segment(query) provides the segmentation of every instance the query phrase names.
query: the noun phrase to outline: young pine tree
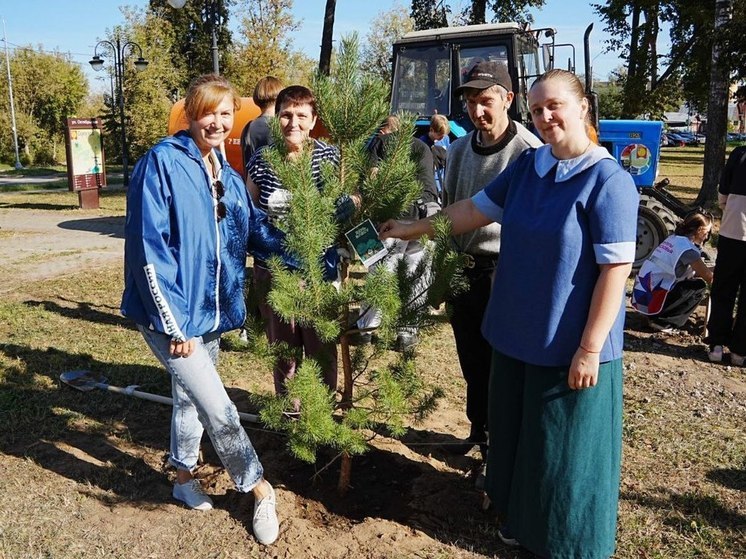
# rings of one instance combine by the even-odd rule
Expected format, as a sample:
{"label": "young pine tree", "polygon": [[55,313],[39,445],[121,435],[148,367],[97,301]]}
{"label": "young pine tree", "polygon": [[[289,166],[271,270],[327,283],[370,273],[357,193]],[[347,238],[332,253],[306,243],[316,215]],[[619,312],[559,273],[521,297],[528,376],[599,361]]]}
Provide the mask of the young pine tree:
{"label": "young pine tree", "polygon": [[[369,217],[375,224],[404,214],[419,197],[422,189],[416,179],[416,163],[410,159],[413,118],[401,114],[402,126],[387,145],[385,157],[374,174],[365,146],[388,113],[388,85],[361,73],[357,37],[343,38],[332,76],[317,76],[313,84],[320,120],[342,156],[339,166],[322,166],[323,190],[318,189],[310,173],[310,145],[300,158],[288,161],[278,127],[275,123],[275,147],[268,150],[266,158],[291,196],[288,213],[278,225],[285,231],[287,247],[301,263],[300,270],[287,270],[278,259],[269,263],[273,278],[268,300],[275,312],[284,319],[315,328],[322,340],[337,342],[342,365],[343,387],[334,394],[323,384],[320,365],[309,357],[301,361],[294,378],[287,382],[287,395],[266,401],[260,417],[269,427],[287,431],[290,451],[299,458],[313,463],[319,446],[334,447],[342,461],[338,488],[343,492],[350,486],[351,456],[365,452],[376,433],[385,432],[395,436],[404,435],[408,419],[418,420],[434,409],[441,392],[427,387],[416,369],[414,349],[403,351],[394,359],[378,359],[393,348],[398,327],[426,329],[435,325],[430,309],[438,306],[447,291],[460,288],[462,263],[458,254],[449,248],[449,226],[445,219],[437,220],[435,241],[426,243],[426,257],[411,271],[403,260],[391,271],[380,265],[366,272],[360,263],[343,259],[338,282],[325,281],[321,256],[332,245],[349,255],[355,255],[343,233]],[[381,320],[374,346],[351,348],[348,339],[355,330],[356,309],[368,305],[380,310]],[[354,193],[363,201],[353,216],[342,222],[336,216],[339,202]],[[276,355],[287,355],[288,347],[268,348]],[[300,415],[286,413],[294,410],[300,401]]]}

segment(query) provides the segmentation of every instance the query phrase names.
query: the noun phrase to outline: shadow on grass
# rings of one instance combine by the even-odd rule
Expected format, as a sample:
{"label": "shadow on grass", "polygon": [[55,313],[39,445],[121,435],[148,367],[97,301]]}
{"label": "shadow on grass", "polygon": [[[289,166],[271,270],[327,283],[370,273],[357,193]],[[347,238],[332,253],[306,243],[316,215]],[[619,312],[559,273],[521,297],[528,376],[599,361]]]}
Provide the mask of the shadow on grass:
{"label": "shadow on grass", "polygon": [[0,203],[0,208],[11,209],[43,210],[54,211],[65,211],[79,208],[77,204],[56,203]]}
{"label": "shadow on grass", "polygon": [[8,176],[21,178],[28,177],[37,177],[58,176],[62,178],[66,178],[66,173],[62,168],[46,167],[25,167],[21,169],[10,169],[0,172],[0,176]]}
{"label": "shadow on grass", "polygon": [[[13,429],[5,429],[0,432],[0,450],[6,454],[32,460],[41,467],[85,485],[89,484],[106,492],[90,495],[107,503],[129,500],[160,504],[169,501],[170,488],[163,470],[155,470],[144,462],[142,453],[156,453],[161,460],[168,446],[170,409],[131,398],[115,396],[99,390],[83,393],[61,384],[57,376],[66,370],[88,368],[107,377],[115,383],[126,385],[138,380],[160,385],[159,391],[168,393],[168,382],[164,373],[157,367],[107,364],[100,362],[85,354],[73,354],[51,348],[46,350],[11,344],[0,344],[0,353],[24,366],[6,368],[0,390],[0,416],[4,425],[14,425]],[[116,439],[144,448],[143,452],[126,452],[116,447]]]}
{"label": "shadow on grass", "polygon": [[725,507],[714,496],[691,493],[673,493],[661,487],[662,496],[654,495],[633,491],[621,491],[620,499],[632,502],[645,507],[659,511],[664,515],[669,516],[662,522],[675,527],[688,526],[695,520],[700,526],[705,525],[715,526],[722,529],[735,531],[746,524],[746,515],[740,513]]}
{"label": "shadow on grass", "polygon": [[708,472],[706,477],[710,480],[720,484],[726,487],[744,492],[746,492],[746,464],[744,469],[737,469],[733,468],[719,469],[712,470]]}
{"label": "shadow on grass", "polygon": [[[651,331],[652,336],[646,337],[629,330],[625,330],[624,339],[624,352],[631,352],[666,356],[705,362],[709,364],[705,347],[701,341],[694,341],[697,339],[686,333],[664,334]],[[668,342],[676,338],[679,343]],[[681,342],[685,339],[689,342],[685,345]]]}
{"label": "shadow on grass", "polygon": [[62,222],[58,225],[61,229],[85,231],[99,234],[114,238],[124,238],[124,230],[125,218],[122,216],[114,216],[110,217],[106,217],[82,219],[73,220]]}
{"label": "shadow on grass", "polygon": [[60,296],[61,300],[71,303],[76,306],[69,307],[61,305],[53,301],[41,301],[27,300],[22,303],[29,308],[39,308],[59,315],[60,316],[77,320],[81,320],[97,324],[107,324],[135,331],[136,329],[132,321],[111,312],[119,310],[108,306],[102,306],[108,311],[104,312],[97,309],[101,305],[93,305],[87,302],[72,301]]}
{"label": "shadow on grass", "polygon": [[[123,386],[140,381],[145,392],[170,394],[169,377],[158,367],[101,362],[86,354],[0,343],[0,352],[12,365],[6,368],[0,388],[0,422],[14,427],[0,431],[0,453],[34,461],[39,466],[85,486],[77,489],[108,505],[132,500],[145,510],[173,502],[166,463],[171,411],[170,407],[97,390],[84,393],[58,383],[59,373],[82,368],[107,377],[113,385]],[[457,472],[439,470],[426,461],[416,461],[395,452],[376,448],[353,460],[352,488],[345,497],[337,493],[338,462],[321,472],[319,466],[302,463],[289,456],[284,436],[251,424],[246,426],[271,483],[293,492],[303,504],[296,509],[309,520],[321,526],[352,526],[371,516],[396,522],[410,528],[422,530],[438,541],[492,556],[528,559],[529,553],[507,549],[499,540],[491,516],[480,511],[481,495],[473,488],[473,482]],[[216,492],[215,503],[251,530],[251,497],[234,490],[225,473],[217,476],[225,490]],[[222,472],[217,455],[204,438],[206,468]],[[333,450],[321,450],[318,464],[322,465],[334,459]],[[233,388],[228,391],[234,401],[248,398],[245,390]]]}
{"label": "shadow on grass", "polygon": [[681,155],[677,154],[673,155],[662,152],[662,158],[668,159],[664,163],[680,165],[687,164],[694,166],[699,166],[703,165],[704,159],[704,153],[698,153],[683,154]]}

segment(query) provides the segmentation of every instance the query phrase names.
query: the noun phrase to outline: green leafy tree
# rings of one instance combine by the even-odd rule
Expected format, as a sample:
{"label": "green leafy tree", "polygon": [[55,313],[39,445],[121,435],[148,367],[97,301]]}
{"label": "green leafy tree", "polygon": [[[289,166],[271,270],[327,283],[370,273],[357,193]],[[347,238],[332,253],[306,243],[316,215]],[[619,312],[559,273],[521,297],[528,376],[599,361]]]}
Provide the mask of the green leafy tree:
{"label": "green leafy tree", "polygon": [[249,96],[258,80],[267,75],[272,75],[286,83],[308,83],[315,68],[314,62],[300,52],[293,50],[291,38],[293,32],[298,29],[299,23],[292,15],[293,0],[243,0],[239,5],[241,16],[239,20],[240,27],[232,49],[231,62],[226,70],[226,74],[237,89],[245,95]]}
{"label": "green leafy tree", "polygon": [[[718,178],[724,162],[724,145],[722,141],[726,132],[724,109],[729,80],[745,75],[743,63],[746,58],[743,34],[746,29],[746,2],[742,0],[719,0],[715,2],[699,2],[695,0],[608,0],[605,4],[593,5],[606,24],[606,30],[610,33],[609,50],[620,51],[627,67],[627,73],[623,82],[624,100],[623,115],[629,117],[645,114],[658,116],[669,107],[678,105],[683,97],[696,112],[708,112],[708,142],[706,146],[705,177],[697,202],[704,204],[713,202]],[[665,23],[670,29],[669,36],[671,44],[670,52],[664,55],[657,51],[658,34]],[[727,11],[728,17],[717,15]],[[661,62],[665,64],[664,68],[658,67]]]}
{"label": "green leafy tree", "polygon": [[[176,9],[168,5],[167,0],[150,0],[148,9],[160,20],[168,23],[175,38],[168,46],[170,58],[182,75],[182,82],[178,85],[183,92],[194,77],[213,71],[212,44],[212,31],[215,24],[216,26],[218,52],[221,58],[221,70],[232,45],[232,38],[229,26],[230,8],[234,5],[236,0],[187,0],[182,8]],[[216,20],[211,20],[214,13]]]}
{"label": "green leafy tree", "polygon": [[370,24],[370,30],[366,37],[362,58],[362,67],[364,71],[378,77],[386,83],[390,83],[392,70],[391,65],[392,47],[393,43],[407,33],[414,30],[414,20],[410,17],[406,8],[402,6],[396,6],[390,10],[379,13]]}
{"label": "green leafy tree", "polygon": [[[703,183],[695,203],[705,206],[716,206],[719,181],[725,161],[727,125],[727,107],[729,99],[730,70],[725,64],[725,57],[720,56],[724,45],[716,40],[712,47],[711,54],[712,58],[710,72],[710,92],[707,110],[707,124],[708,140],[705,146],[705,151],[703,175]],[[721,30],[727,28],[731,18],[731,0],[717,0],[714,18],[714,29],[716,37]]]}
{"label": "green leafy tree", "polygon": [[[68,55],[60,53],[49,53],[29,47],[17,48],[10,59],[19,143],[24,153],[26,162],[52,163],[64,159],[64,133],[67,118],[75,116],[81,104],[88,94],[87,82],[79,66],[71,61]],[[9,111],[7,79],[0,84],[0,93],[3,99],[3,111]]]}
{"label": "green leafy tree", "polygon": [[623,110],[623,89],[620,80],[619,75],[624,75],[624,68],[616,69],[615,75],[610,76],[611,80],[604,82],[595,82],[594,89],[598,95],[599,103],[599,119],[618,119],[622,118]]}
{"label": "green leafy tree", "polygon": [[[529,10],[541,8],[545,4],[545,0],[514,0],[510,1],[498,0],[493,0],[487,4],[493,10],[494,14],[492,22],[507,22],[514,21],[520,23],[532,23],[534,19]],[[473,2],[474,5],[480,2]]]}
{"label": "green leafy tree", "polygon": [[545,4],[545,0],[472,0],[465,8],[461,8],[462,3],[455,3],[455,14],[449,2],[445,0],[411,0],[411,15],[418,30],[444,27],[450,25],[473,25],[487,23],[487,15],[490,11],[492,15],[491,22],[508,22],[533,23],[533,17],[529,10],[541,8]]}
{"label": "green leafy tree", "polygon": [[[407,417],[420,418],[433,409],[440,392],[427,388],[417,371],[413,351],[406,351],[390,364],[372,365],[372,359],[393,347],[397,326],[415,326],[425,329],[435,324],[428,308],[441,300],[461,266],[460,257],[449,248],[447,223],[440,221],[437,226],[437,239],[424,262],[411,272],[404,263],[393,272],[380,265],[366,274],[352,276],[345,265],[339,287],[325,280],[319,255],[335,243],[345,245],[343,233],[353,222],[341,224],[334,219],[336,201],[344,194],[360,193],[363,203],[353,223],[369,218],[376,222],[402,215],[418,197],[421,188],[416,179],[416,165],[411,159],[412,118],[404,118],[403,126],[388,146],[386,158],[378,166],[378,173],[372,173],[364,145],[388,112],[388,88],[386,83],[361,72],[357,37],[343,39],[336,66],[331,76],[317,75],[313,85],[318,101],[319,115],[341,153],[340,167],[322,167],[325,189],[319,192],[310,172],[310,154],[307,150],[298,160],[287,161],[284,142],[278,141],[267,153],[267,159],[292,195],[289,214],[280,224],[287,234],[287,247],[303,262],[301,271],[286,270],[278,259],[269,263],[274,277],[267,301],[281,318],[314,328],[322,340],[338,342],[343,368],[343,388],[340,394],[331,393],[322,382],[319,364],[309,357],[302,361],[295,377],[287,383],[288,395],[267,401],[260,416],[270,426],[288,431],[290,451],[301,460],[314,461],[320,445],[335,448],[341,461],[339,487],[342,492],[349,488],[352,456],[365,452],[369,441],[382,429],[396,437],[405,433]],[[351,350],[348,337],[353,333],[354,309],[366,302],[381,310],[382,320],[374,347]],[[285,416],[300,401],[300,417],[291,420]],[[424,294],[414,292],[418,285],[430,286]],[[275,137],[280,138],[279,127],[275,121]]]}
{"label": "green leafy tree", "polygon": [[414,21],[416,30],[421,30],[445,27],[449,25],[448,19],[451,12],[450,6],[442,0],[412,0],[410,15]]}
{"label": "green leafy tree", "polygon": [[[125,23],[110,30],[104,39],[114,43],[119,39],[121,46],[128,42],[138,45],[142,50],[142,55],[148,62],[147,68],[139,73],[132,62],[140,56],[140,50],[134,46],[125,48],[122,83],[129,162],[133,164],[141,155],[166,135],[170,110],[185,79],[186,71],[173,63],[171,56],[177,38],[170,24],[162,19],[151,9],[122,8]],[[104,109],[101,115],[107,133],[104,138],[107,161],[120,162],[123,151],[121,140],[121,121],[118,102],[119,92],[115,89],[112,94],[104,94]],[[114,60],[112,54],[103,47],[102,54],[105,61],[104,72],[111,78]]]}

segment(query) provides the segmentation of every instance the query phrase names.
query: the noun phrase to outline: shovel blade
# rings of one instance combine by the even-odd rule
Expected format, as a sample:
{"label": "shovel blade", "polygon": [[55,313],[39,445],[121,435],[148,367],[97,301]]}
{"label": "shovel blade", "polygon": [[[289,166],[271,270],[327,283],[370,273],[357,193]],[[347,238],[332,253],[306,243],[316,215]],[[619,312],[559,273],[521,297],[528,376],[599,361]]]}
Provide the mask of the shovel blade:
{"label": "shovel blade", "polygon": [[61,382],[78,390],[85,392],[91,391],[97,388],[99,384],[106,384],[108,380],[102,377],[96,377],[90,370],[74,370],[63,372],[60,376],[60,380]]}

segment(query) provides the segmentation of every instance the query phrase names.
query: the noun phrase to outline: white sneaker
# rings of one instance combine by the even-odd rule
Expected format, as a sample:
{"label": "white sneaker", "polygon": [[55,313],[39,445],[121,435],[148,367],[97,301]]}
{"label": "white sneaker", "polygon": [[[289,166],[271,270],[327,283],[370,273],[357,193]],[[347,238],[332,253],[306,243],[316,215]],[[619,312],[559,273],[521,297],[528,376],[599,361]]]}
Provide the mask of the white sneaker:
{"label": "white sneaker", "polygon": [[722,362],[723,356],[723,345],[716,345],[711,347],[708,353],[709,362],[718,363]]}
{"label": "white sneaker", "polygon": [[279,525],[276,513],[276,496],[274,490],[270,484],[264,480],[268,488],[269,486],[269,494],[263,498],[255,502],[253,517],[253,531],[256,539],[260,544],[269,545],[275,542],[279,534]]}
{"label": "white sneaker", "polygon": [[731,352],[730,357],[730,359],[731,365],[739,367],[743,366],[746,359],[746,356],[742,356]]}
{"label": "white sneaker", "polygon": [[199,481],[193,478],[183,484],[175,483],[173,491],[173,497],[183,502],[192,509],[203,511],[209,510],[213,508],[213,502],[204,492]]}

